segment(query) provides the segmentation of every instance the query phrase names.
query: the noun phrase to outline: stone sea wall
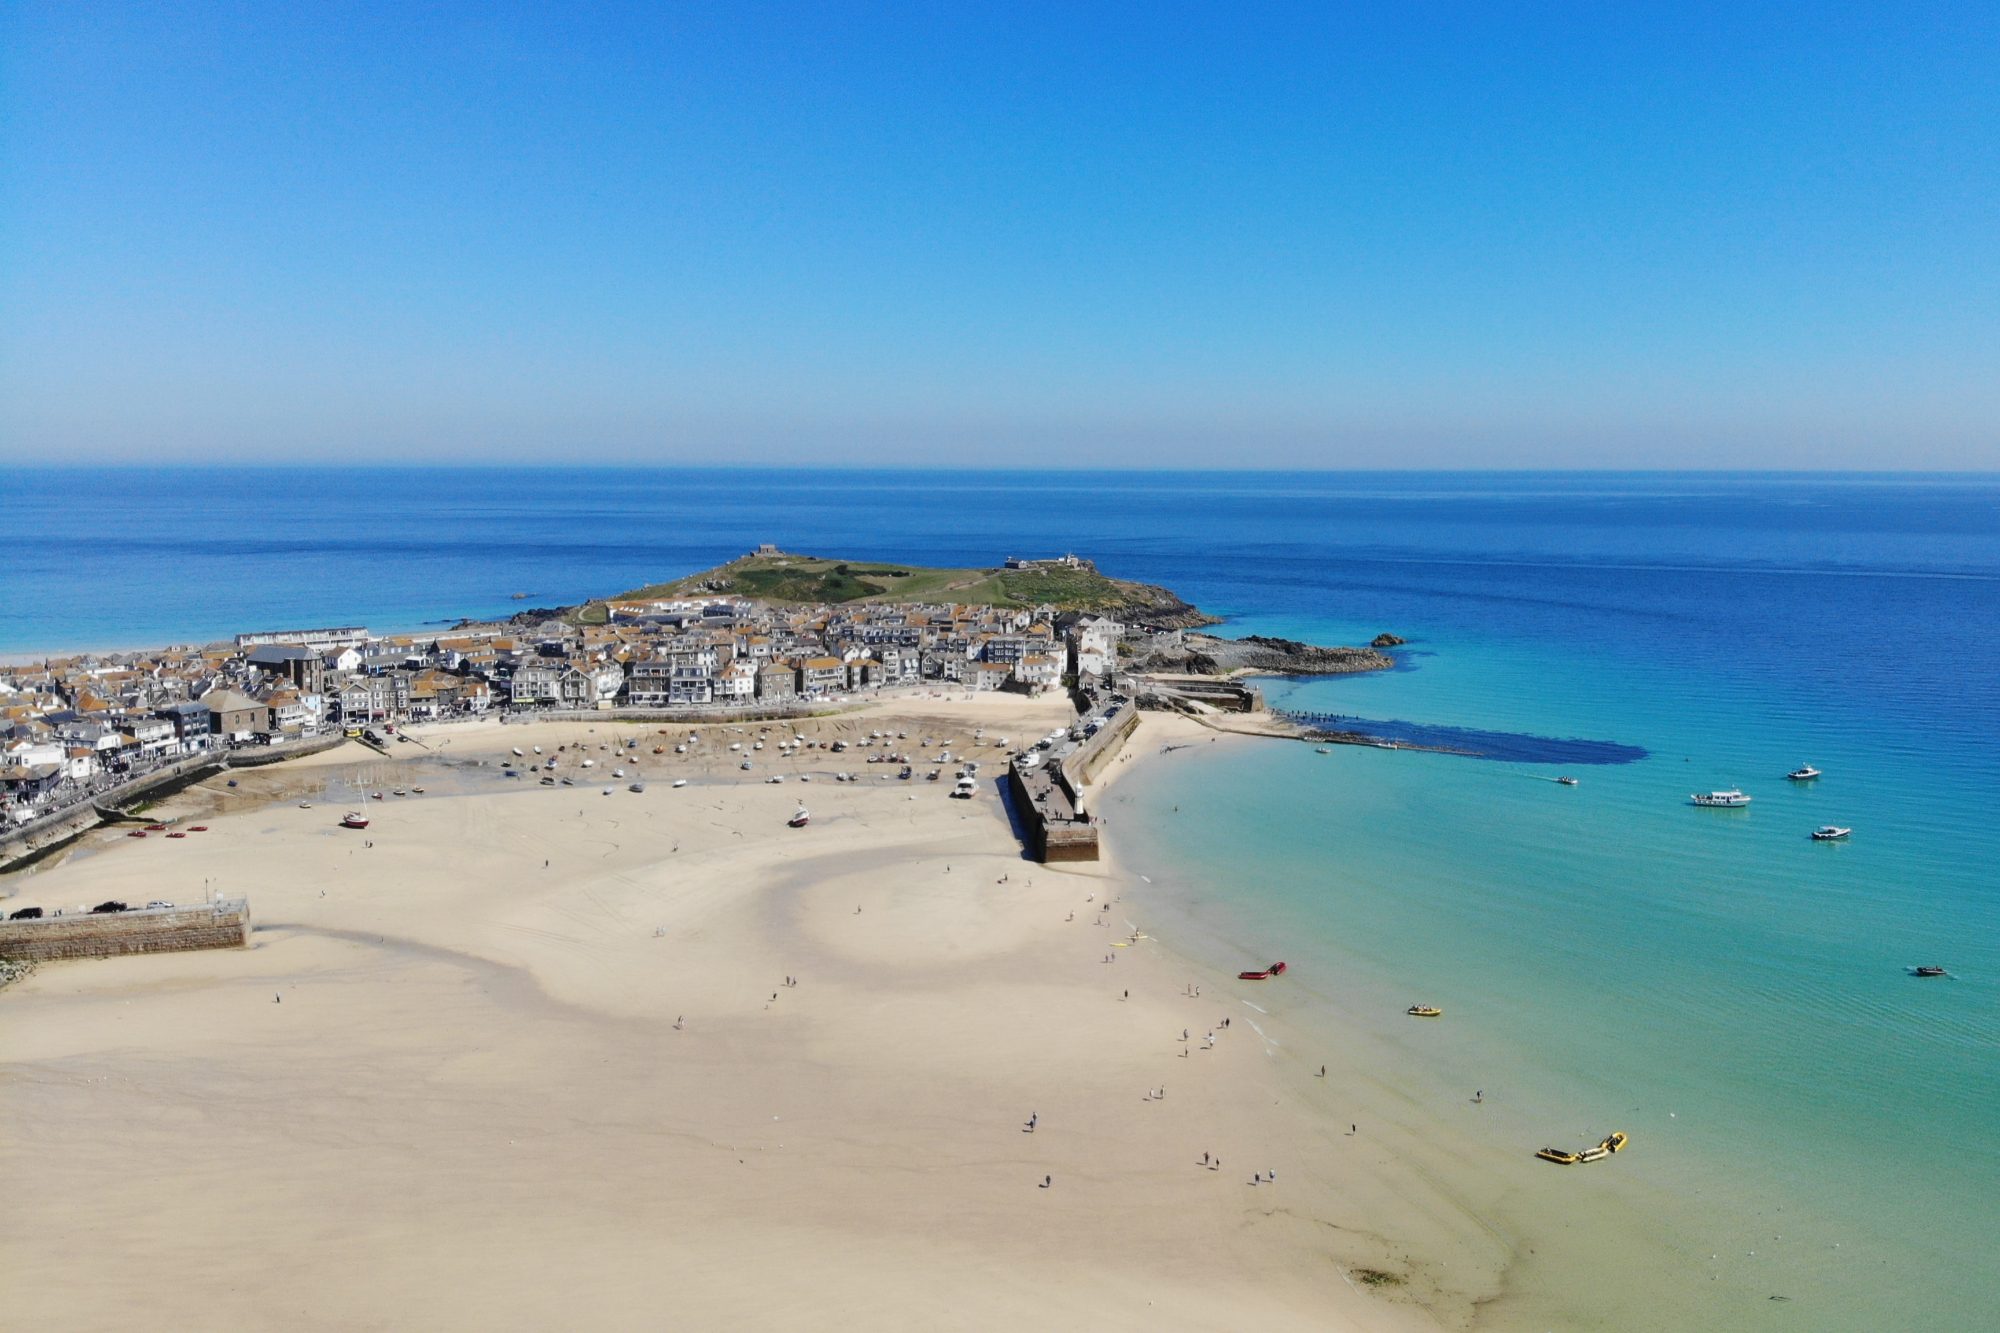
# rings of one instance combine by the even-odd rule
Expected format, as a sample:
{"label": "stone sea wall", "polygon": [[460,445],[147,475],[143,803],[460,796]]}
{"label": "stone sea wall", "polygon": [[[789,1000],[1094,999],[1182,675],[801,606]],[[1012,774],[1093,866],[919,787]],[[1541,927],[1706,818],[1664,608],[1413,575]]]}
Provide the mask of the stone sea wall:
{"label": "stone sea wall", "polygon": [[93,913],[64,909],[64,915],[25,920],[0,921],[0,960],[24,962],[248,946],[251,927],[250,912],[246,898],[181,907],[146,909],[113,913]]}

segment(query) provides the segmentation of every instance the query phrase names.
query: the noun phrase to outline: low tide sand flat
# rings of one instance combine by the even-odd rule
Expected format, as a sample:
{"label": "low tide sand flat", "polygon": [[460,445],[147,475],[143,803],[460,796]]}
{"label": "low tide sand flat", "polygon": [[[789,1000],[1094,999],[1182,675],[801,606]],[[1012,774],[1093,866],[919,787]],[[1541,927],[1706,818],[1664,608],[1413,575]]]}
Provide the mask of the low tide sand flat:
{"label": "low tide sand flat", "polygon": [[[1500,1287],[1501,1247],[1378,1141],[1353,1136],[1279,1020],[1242,1009],[1231,982],[1174,958],[1128,919],[1115,862],[1048,868],[1023,859],[992,782],[970,803],[884,772],[836,785],[827,751],[770,761],[815,777],[811,826],[789,829],[797,792],[742,773],[722,743],[644,760],[645,792],[505,783],[498,763],[514,746],[591,744],[650,728],[480,724],[438,729],[416,763],[332,752],[175,797],[213,830],[185,843],[103,840],[15,885],[17,903],[255,892],[259,924],[247,950],[45,965],[0,995],[0,1048],[9,1075],[4,1278],[11,1320],[39,1330],[422,1327],[426,1329],[901,1328],[1393,1329],[1459,1327]],[[998,696],[890,704],[913,735],[1037,734],[1064,720],[1065,704]],[[430,797],[375,806],[365,835],[336,827],[356,790],[416,780]],[[865,734],[892,716],[881,709],[799,725],[815,735]],[[1149,716],[1132,752],[1147,755],[1194,724]]]}

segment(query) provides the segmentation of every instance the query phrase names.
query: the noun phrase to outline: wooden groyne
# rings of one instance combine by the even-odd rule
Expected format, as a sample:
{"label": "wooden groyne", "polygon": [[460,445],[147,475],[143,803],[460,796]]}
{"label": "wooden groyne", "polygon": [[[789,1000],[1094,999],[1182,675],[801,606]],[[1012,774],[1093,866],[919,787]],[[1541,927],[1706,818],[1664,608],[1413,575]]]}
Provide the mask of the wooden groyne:
{"label": "wooden groyne", "polygon": [[0,921],[0,960],[27,962],[248,946],[252,924],[247,899],[231,899],[199,904],[98,913],[82,909],[59,909],[63,914],[30,919]]}

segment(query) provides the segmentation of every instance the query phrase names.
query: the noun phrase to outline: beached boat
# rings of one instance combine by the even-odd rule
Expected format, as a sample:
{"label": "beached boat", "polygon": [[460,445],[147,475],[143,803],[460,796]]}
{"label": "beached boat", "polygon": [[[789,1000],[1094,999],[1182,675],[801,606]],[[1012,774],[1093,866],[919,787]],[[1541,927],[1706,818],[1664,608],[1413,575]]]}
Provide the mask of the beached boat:
{"label": "beached boat", "polygon": [[1810,835],[1813,840],[1820,841],[1846,840],[1851,834],[1851,828],[1828,825],[1815,830]]}
{"label": "beached boat", "polygon": [[298,808],[304,809],[308,809],[312,808],[311,802],[301,801],[298,804]]}
{"label": "beached boat", "polygon": [[371,799],[380,800],[384,800],[384,794],[379,792],[371,793]]}
{"label": "beached boat", "polygon": [[1442,1011],[1439,1007],[1423,1005],[1412,1005],[1405,1012],[1411,1016],[1430,1018],[1442,1016]]}
{"label": "beached boat", "polygon": [[1269,968],[1259,971],[1244,971],[1239,973],[1239,979],[1250,980],[1260,980],[1269,979],[1282,975],[1287,969],[1287,964],[1282,961],[1272,964]]}
{"label": "beached boat", "polygon": [[741,770],[748,771],[753,768],[753,764],[751,760],[745,759],[740,766]]}
{"label": "beached boat", "polygon": [[1691,794],[1690,800],[1695,806],[1732,808],[1746,806],[1752,801],[1751,797],[1736,789]]}
{"label": "beached boat", "polygon": [[511,752],[518,757],[524,757],[524,751],[519,747],[513,747]]}
{"label": "beached boat", "polygon": [[677,788],[684,787],[688,784],[686,779],[677,779],[672,782],[672,787]]}
{"label": "beached boat", "polygon": [[1540,1159],[1563,1165],[1575,1164],[1581,1160],[1581,1154],[1551,1147],[1540,1150],[1534,1155]]}
{"label": "beached boat", "polygon": [[424,794],[425,788],[421,786],[414,786],[410,789],[413,794]]}
{"label": "beached boat", "polygon": [[1802,765],[1801,767],[1786,774],[1787,779],[1794,781],[1807,781],[1822,776],[1821,771],[1809,765]]}
{"label": "beached boat", "polygon": [[646,784],[642,781],[636,781],[628,785],[628,790],[634,793],[643,793],[646,788]]}
{"label": "beached boat", "polygon": [[787,822],[789,827],[800,828],[807,826],[810,820],[809,812],[802,804]]}
{"label": "beached boat", "polygon": [[129,838],[144,838],[149,835],[143,830],[131,830],[125,835]]}
{"label": "beached boat", "polygon": [[348,812],[341,821],[341,826],[352,829],[364,829],[369,827],[370,819],[360,812]]}
{"label": "beached boat", "polygon": [[1945,977],[1949,975],[1946,969],[1940,966],[1919,966],[1911,969],[1912,975],[1919,977]]}
{"label": "beached boat", "polygon": [[404,797],[408,794],[406,790],[402,789],[394,789],[391,794],[397,797]]}

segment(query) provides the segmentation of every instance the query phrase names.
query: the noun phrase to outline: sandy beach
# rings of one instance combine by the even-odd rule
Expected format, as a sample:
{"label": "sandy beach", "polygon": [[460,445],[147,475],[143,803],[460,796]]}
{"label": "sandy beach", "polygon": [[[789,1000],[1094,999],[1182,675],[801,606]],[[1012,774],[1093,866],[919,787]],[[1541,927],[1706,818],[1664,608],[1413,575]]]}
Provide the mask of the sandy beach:
{"label": "sandy beach", "polygon": [[[980,1328],[1462,1328],[1499,1283],[1500,1250],[1399,1155],[1336,1119],[1306,1043],[1244,1002],[1245,987],[1190,965],[1147,937],[1142,896],[1114,860],[1054,868],[1024,860],[999,793],[1003,752],[974,740],[1038,735],[1069,718],[1066,701],[994,695],[898,701],[795,728],[817,741],[893,730],[981,761],[981,793],[969,803],[854,750],[773,757],[790,724],[706,725],[686,756],[655,725],[493,722],[426,729],[387,759],[355,746],[203,783],[150,813],[210,830],[178,841],[95,835],[63,860],[8,879],[6,908],[247,894],[257,922],[251,949],[48,964],[0,994],[7,1117],[4,1276],[9,1323],[43,1330],[323,1328]],[[1148,715],[1102,788],[1168,745],[1211,734],[1192,722]],[[498,763],[539,744],[578,786],[503,778]],[[633,736],[644,793],[610,777],[612,743]],[[373,817],[366,832],[337,827],[349,807]],[[803,800],[811,825],[785,826]]]}

